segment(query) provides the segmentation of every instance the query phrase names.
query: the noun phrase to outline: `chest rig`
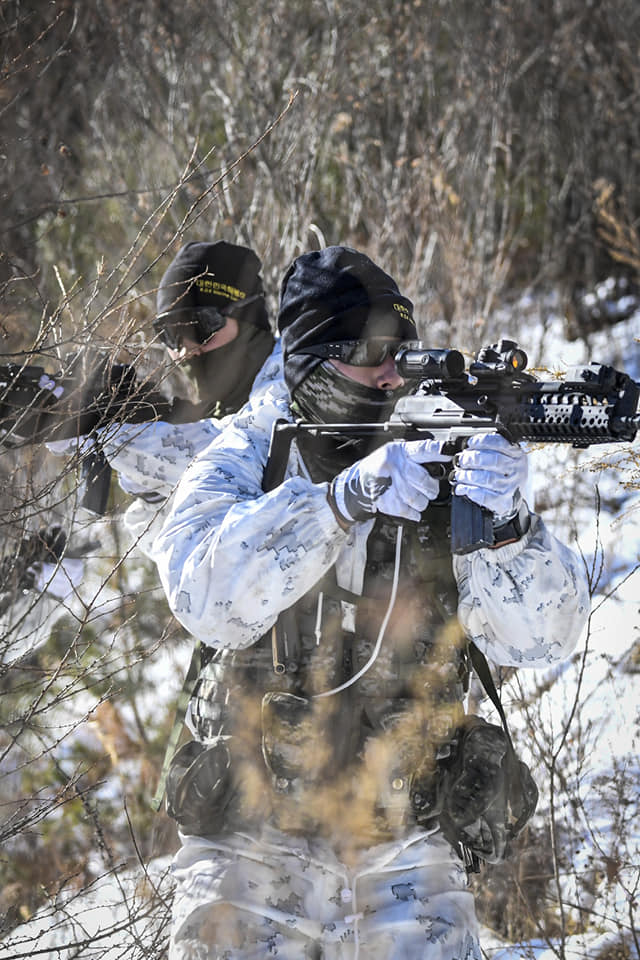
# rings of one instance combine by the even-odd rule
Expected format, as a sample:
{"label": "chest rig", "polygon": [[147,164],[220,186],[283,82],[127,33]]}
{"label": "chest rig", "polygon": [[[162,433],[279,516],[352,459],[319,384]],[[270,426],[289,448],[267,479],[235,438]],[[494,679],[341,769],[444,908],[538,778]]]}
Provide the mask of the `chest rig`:
{"label": "chest rig", "polygon": [[[201,741],[229,736],[234,762],[243,782],[251,780],[253,789],[272,793],[280,827],[334,831],[337,816],[348,830],[357,830],[368,843],[410,822],[425,822],[438,814],[438,762],[447,757],[463,713],[462,703],[468,676],[466,645],[456,617],[457,591],[449,550],[449,509],[431,506],[428,522],[404,523],[398,560],[398,524],[379,516],[368,540],[363,593],[357,596],[339,588],[332,570],[316,587],[281,615],[272,631],[249,649],[215,651],[202,665],[192,705],[192,718]],[[346,809],[359,819],[356,824],[344,824]],[[255,784],[255,764],[261,767],[262,779]],[[395,578],[398,584],[394,602],[390,605]]]}

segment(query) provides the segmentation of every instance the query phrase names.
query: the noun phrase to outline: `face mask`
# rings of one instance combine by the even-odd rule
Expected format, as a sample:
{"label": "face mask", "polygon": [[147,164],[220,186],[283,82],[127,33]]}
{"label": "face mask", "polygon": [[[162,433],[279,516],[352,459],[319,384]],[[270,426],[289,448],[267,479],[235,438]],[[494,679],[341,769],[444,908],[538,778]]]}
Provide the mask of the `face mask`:
{"label": "face mask", "polygon": [[313,370],[295,390],[294,399],[304,418],[317,423],[355,423],[384,422],[390,415],[403,390],[387,391],[369,387],[353,380],[339,371],[330,361],[324,361]]}
{"label": "face mask", "polygon": [[223,346],[191,358],[184,363],[185,372],[197,389],[200,401],[204,404],[209,415],[221,415],[238,410],[247,400],[255,377],[272,349],[274,341],[272,332],[241,322],[236,338]]}
{"label": "face mask", "polygon": [[[295,390],[293,408],[299,419],[316,423],[378,423],[386,421],[391,414],[400,395],[408,391],[405,387],[394,391],[385,391],[368,387],[353,380],[341,373],[328,361],[324,361],[311,372]],[[386,438],[364,437],[357,438],[312,436],[303,433],[298,440],[298,447],[314,481],[319,482],[332,479],[337,473],[386,441]]]}

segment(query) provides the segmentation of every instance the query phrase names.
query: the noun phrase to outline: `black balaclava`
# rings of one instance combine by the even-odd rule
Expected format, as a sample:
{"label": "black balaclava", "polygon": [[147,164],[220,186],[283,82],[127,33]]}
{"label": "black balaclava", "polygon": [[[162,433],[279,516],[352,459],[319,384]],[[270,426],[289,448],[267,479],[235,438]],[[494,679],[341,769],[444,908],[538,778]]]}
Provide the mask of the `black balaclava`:
{"label": "black balaclava", "polygon": [[269,324],[261,275],[261,261],[252,249],[218,240],[217,242],[190,242],[181,248],[162,278],[157,295],[157,312],[153,325],[162,338],[164,328],[174,326],[198,342],[203,342],[197,324],[199,314],[213,308],[238,321],[238,336],[228,344],[184,361],[182,367],[196,388],[203,415],[221,415],[238,410],[247,399],[255,376],[273,348],[274,338]]}
{"label": "black balaclava", "polygon": [[199,355],[195,355],[182,362],[181,367],[197,389],[198,399],[206,412],[203,416],[220,416],[237,411],[248,399],[254,379],[273,348],[274,338],[272,332],[247,323],[239,322],[237,336],[227,344]]}
{"label": "black balaclava", "polygon": [[[284,376],[292,397],[294,411],[303,419],[315,422],[381,422],[389,416],[399,396],[399,391],[385,391],[365,386],[340,373],[330,361],[304,352],[306,346],[377,337],[390,337],[406,340],[417,340],[411,301],[401,295],[395,281],[365,255],[347,247],[334,246],[297,257],[282,281],[278,322],[283,346]],[[314,480],[329,479],[346,466],[363,456],[372,446],[371,440],[345,440],[332,438],[305,438],[298,444]]]}

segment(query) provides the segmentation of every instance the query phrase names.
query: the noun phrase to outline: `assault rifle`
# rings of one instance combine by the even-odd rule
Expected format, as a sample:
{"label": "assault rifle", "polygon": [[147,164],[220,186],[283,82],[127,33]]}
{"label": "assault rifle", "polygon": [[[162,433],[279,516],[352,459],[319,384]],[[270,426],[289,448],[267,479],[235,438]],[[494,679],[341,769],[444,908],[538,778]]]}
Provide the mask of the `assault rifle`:
{"label": "assault rifle", "polygon": [[[404,345],[395,356],[397,370],[405,380],[417,382],[412,393],[399,399],[388,422],[359,424],[325,424],[279,421],[274,425],[264,487],[270,489],[278,472],[285,467],[292,438],[303,433],[327,437],[373,437],[380,443],[395,439],[438,439],[446,443],[445,452],[454,454],[463,448],[468,438],[477,433],[499,433],[512,442],[564,443],[580,449],[595,444],[633,441],[640,423],[638,404],[640,386],[628,375],[609,366],[594,362],[568,370],[562,380],[541,381],[526,371],[527,355],[514,341],[504,340],[482,349],[467,370],[463,355],[458,350],[429,350],[417,341]],[[493,544],[493,514],[463,497],[451,497],[452,552],[460,555]]]}
{"label": "assault rifle", "polygon": [[[80,355],[69,358],[65,373],[49,374],[40,366],[15,363],[0,365],[0,446],[12,448],[74,437],[95,436],[96,430],[113,422],[141,423],[154,420],[179,419],[176,407],[151,384],[138,382],[133,365],[111,363],[109,358],[99,360],[87,376],[80,368]],[[98,445],[82,458],[82,466],[85,489],[84,505],[100,515],[105,512],[112,470]]]}

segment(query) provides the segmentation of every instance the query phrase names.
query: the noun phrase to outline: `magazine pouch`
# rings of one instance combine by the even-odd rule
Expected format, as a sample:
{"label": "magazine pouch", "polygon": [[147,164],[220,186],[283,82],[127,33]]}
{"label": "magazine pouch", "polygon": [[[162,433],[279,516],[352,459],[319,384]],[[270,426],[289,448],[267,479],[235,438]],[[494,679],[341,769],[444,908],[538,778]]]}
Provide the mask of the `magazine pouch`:
{"label": "magazine pouch", "polygon": [[466,861],[479,859],[489,863],[497,863],[508,857],[511,843],[534,813],[538,798],[538,791],[528,766],[516,756],[511,740],[503,728],[474,715],[468,715],[463,726],[457,732],[457,745],[443,768],[441,827],[443,834]]}
{"label": "magazine pouch", "polygon": [[313,782],[319,772],[317,768],[318,756],[314,746],[317,742],[317,721],[313,713],[311,701],[307,698],[284,692],[272,692],[265,695],[262,702],[262,751],[268,769],[274,778],[277,785],[286,786],[296,780],[304,782]]}
{"label": "magazine pouch", "polygon": [[226,812],[233,794],[230,770],[230,757],[227,743],[228,737],[219,737],[214,741],[206,743],[192,740],[181,746],[172,759],[166,781],[166,802],[168,815],[176,820],[181,830],[185,833],[205,836],[218,833],[224,826]]}

